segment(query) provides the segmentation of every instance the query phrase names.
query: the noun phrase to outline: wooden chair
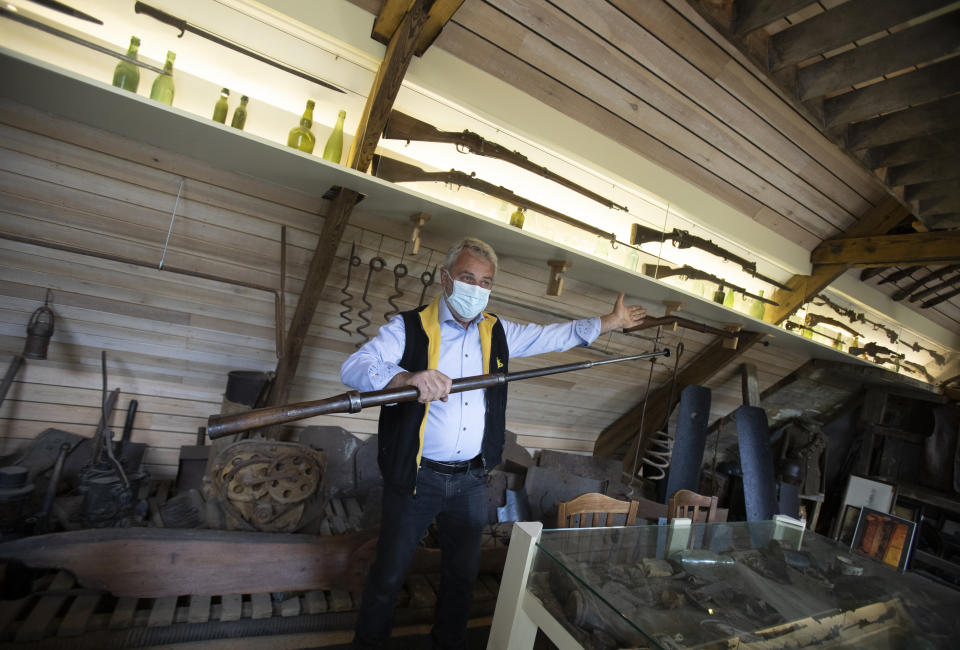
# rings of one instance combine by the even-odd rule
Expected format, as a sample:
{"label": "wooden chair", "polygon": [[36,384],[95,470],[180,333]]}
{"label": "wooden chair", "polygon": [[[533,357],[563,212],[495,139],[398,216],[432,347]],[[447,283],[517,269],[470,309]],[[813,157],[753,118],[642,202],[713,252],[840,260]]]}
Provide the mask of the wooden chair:
{"label": "wooden chair", "polygon": [[[626,514],[625,525],[634,525],[636,520],[638,505],[637,501],[622,501],[597,493],[586,493],[566,502],[559,502],[557,528],[569,528],[574,527],[574,516],[580,515],[580,527],[612,526],[615,514]],[[592,513],[592,517],[587,516]]]}
{"label": "wooden chair", "polygon": [[689,518],[695,523],[712,523],[717,521],[717,507],[718,497],[701,495],[689,490],[682,489],[677,491],[668,499],[667,518],[669,524],[675,518]]}

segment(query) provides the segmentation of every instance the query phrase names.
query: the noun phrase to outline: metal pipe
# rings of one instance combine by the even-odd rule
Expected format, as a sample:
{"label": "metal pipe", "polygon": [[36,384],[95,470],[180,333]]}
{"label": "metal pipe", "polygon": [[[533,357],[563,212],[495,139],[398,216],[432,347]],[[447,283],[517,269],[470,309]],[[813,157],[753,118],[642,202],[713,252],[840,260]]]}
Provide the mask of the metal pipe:
{"label": "metal pipe", "polygon": [[[399,388],[365,392],[352,391],[326,399],[258,409],[231,415],[213,415],[208,418],[207,434],[212,439],[260,427],[275,425],[331,413],[355,413],[369,407],[418,400],[419,390],[411,386]],[[585,369],[607,364],[644,359],[658,356],[669,357],[671,352],[666,348],[661,351],[623,357],[561,365],[510,373],[494,373],[463,378],[453,379],[450,394],[471,390],[491,387],[515,381]]]}

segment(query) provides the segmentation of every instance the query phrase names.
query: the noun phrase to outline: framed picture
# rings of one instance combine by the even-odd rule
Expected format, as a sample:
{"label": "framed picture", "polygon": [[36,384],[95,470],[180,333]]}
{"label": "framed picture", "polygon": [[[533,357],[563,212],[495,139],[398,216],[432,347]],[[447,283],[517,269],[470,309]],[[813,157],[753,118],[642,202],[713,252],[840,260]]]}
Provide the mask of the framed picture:
{"label": "framed picture", "polygon": [[908,562],[916,527],[915,523],[909,520],[863,506],[859,516],[851,545],[851,550],[861,553],[896,568],[901,571],[905,570]]}
{"label": "framed picture", "polygon": [[848,480],[843,499],[833,534],[834,538],[840,540],[840,533],[848,516],[848,505],[856,508],[865,507],[882,512],[890,512],[895,501],[896,489],[894,484],[885,482],[856,475],[851,475]]}
{"label": "framed picture", "polygon": [[849,546],[852,542],[857,523],[859,519],[861,508],[857,506],[847,505],[842,512],[840,520],[840,526],[838,532],[837,539],[841,544]]}

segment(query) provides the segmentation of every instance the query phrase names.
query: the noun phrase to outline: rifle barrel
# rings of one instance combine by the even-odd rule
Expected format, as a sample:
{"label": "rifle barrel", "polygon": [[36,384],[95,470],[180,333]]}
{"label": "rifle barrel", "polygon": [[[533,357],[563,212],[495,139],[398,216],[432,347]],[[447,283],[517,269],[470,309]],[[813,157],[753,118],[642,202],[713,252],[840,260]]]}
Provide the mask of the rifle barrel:
{"label": "rifle barrel", "polygon": [[[413,401],[419,398],[419,390],[414,387],[402,387],[364,392],[350,391],[330,398],[251,410],[247,412],[231,415],[213,415],[208,418],[207,435],[213,439],[255,428],[285,423],[331,413],[356,413],[365,408],[395,403]],[[660,351],[602,360],[560,365],[509,373],[494,373],[454,379],[450,393],[479,389],[521,380],[591,368],[597,366],[662,356],[670,357],[669,347]]]}

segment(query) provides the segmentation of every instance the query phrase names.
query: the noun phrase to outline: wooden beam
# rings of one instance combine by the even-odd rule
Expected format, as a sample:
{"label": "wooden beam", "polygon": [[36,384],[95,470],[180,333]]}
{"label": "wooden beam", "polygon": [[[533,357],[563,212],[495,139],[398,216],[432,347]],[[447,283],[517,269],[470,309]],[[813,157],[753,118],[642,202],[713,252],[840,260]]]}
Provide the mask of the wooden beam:
{"label": "wooden beam", "polygon": [[935,181],[946,181],[960,178],[960,155],[955,151],[951,158],[935,159],[895,166],[887,169],[885,179],[887,184],[894,187],[912,185]]}
{"label": "wooden beam", "polygon": [[736,36],[741,36],[770,24],[798,11],[813,3],[812,0],[737,0],[734,4],[734,12],[733,23],[731,31]]}
{"label": "wooden beam", "polygon": [[[306,337],[334,261],[338,247],[354,207],[361,197],[356,191],[342,187],[329,205],[320,234],[286,339],[286,348],[276,367],[276,376],[268,403],[273,406],[286,403],[305,343]],[[348,166],[361,171],[366,171],[372,158],[376,145],[412,57],[417,40],[426,21],[426,8],[432,0],[415,0],[391,38],[367,100],[348,158]]]}
{"label": "wooden beam", "polygon": [[960,91],[960,59],[953,58],[852,91],[825,100],[823,107],[825,124],[828,129],[904,108],[936,100],[943,96]]}
{"label": "wooden beam", "polygon": [[954,213],[942,214],[930,217],[924,219],[924,223],[929,227],[935,229],[947,229],[960,228],[960,212],[956,212]]}
{"label": "wooden beam", "polygon": [[901,235],[888,235],[827,240],[811,252],[811,261],[816,264],[874,265],[879,264],[891,265],[948,263],[960,260],[960,232],[930,232]]}
{"label": "wooden beam", "polygon": [[932,199],[926,199],[919,201],[918,209],[920,218],[934,217],[945,214],[948,214],[960,211],[960,189],[958,192],[950,196],[940,197]]}
{"label": "wooden beam", "polygon": [[760,395],[756,364],[750,363],[744,363],[740,365],[741,383],[742,402],[744,406],[760,406]]}
{"label": "wooden beam", "polygon": [[960,149],[960,129],[955,129],[930,136],[922,137],[872,148],[865,151],[862,156],[863,163],[870,169],[877,169],[953,155]]}
{"label": "wooden beam", "polygon": [[804,101],[819,97],[922,63],[931,61],[960,52],[960,10],[900,31],[802,68],[797,71],[797,93],[800,100]]}
{"label": "wooden beam", "polygon": [[[427,20],[422,32],[417,41],[414,51],[414,56],[421,56],[430,46],[459,7],[463,4],[463,0],[435,0],[429,8]],[[387,0],[378,14],[372,30],[371,38],[387,45],[399,26],[402,19],[413,4],[413,0]]]}
{"label": "wooden beam", "polygon": [[945,99],[861,122],[848,127],[845,138],[845,147],[853,150],[873,147],[954,130],[957,125],[957,115],[960,115],[960,94]]}
{"label": "wooden beam", "polygon": [[908,202],[947,196],[954,194],[958,191],[958,184],[953,181],[939,181],[910,185],[904,189],[904,200]]}
{"label": "wooden beam", "polygon": [[908,3],[901,0],[850,0],[832,9],[824,12],[775,34],[770,38],[774,57],[771,69],[776,70],[801,62],[902,23],[950,4],[954,0],[912,0]]}

